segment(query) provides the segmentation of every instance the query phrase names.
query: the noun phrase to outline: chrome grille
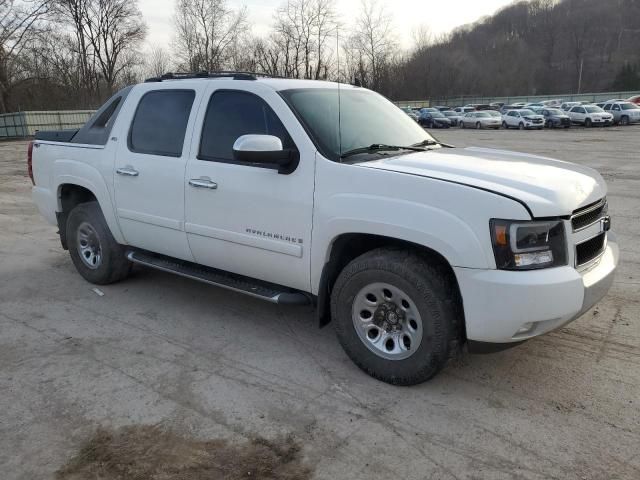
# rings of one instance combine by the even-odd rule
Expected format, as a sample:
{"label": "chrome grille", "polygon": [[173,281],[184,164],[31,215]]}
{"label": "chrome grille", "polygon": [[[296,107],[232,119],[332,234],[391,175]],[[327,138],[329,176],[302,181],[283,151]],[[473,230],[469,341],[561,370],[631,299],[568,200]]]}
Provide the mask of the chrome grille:
{"label": "chrome grille", "polygon": [[574,232],[578,231],[591,225],[596,222],[601,218],[606,215],[608,207],[606,199],[602,199],[602,200],[573,212],[571,219],[572,227]]}

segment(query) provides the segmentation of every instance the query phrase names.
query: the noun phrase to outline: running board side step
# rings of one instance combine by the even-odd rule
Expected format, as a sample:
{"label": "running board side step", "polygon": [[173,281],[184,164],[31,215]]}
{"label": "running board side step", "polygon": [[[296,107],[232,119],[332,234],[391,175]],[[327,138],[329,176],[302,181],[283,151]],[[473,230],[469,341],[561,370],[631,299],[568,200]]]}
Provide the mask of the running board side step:
{"label": "running board side step", "polygon": [[264,300],[273,303],[285,305],[311,305],[311,297],[301,292],[266,282],[185,261],[144,251],[132,250],[125,255],[131,262],[209,284]]}

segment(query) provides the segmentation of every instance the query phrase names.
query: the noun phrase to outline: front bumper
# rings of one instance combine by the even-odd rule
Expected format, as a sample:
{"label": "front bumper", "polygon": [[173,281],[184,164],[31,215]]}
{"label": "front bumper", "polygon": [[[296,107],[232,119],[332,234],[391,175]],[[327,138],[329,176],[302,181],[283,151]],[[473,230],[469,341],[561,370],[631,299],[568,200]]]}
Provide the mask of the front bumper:
{"label": "front bumper", "polygon": [[612,284],[619,259],[619,250],[614,233],[609,232],[606,249],[595,266],[582,273],[570,266],[522,272],[512,271],[471,269],[454,267],[463,300],[465,316],[467,337],[470,342],[478,342],[504,344],[517,343],[543,334],[563,326],[579,317],[590,309],[605,296]]}

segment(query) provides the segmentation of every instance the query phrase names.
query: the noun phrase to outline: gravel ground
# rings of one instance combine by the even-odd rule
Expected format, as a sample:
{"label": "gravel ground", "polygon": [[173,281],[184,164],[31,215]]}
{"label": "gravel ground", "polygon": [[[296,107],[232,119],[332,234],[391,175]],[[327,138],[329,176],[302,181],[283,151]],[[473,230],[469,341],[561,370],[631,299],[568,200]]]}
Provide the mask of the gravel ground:
{"label": "gravel ground", "polygon": [[434,133],[443,140],[460,146],[474,145],[518,150],[570,160],[600,169],[610,186],[610,209],[622,249],[621,267],[612,291],[597,307],[569,326],[506,352],[485,356],[463,354],[430,383],[410,388],[391,387],[365,376],[345,357],[330,328],[318,330],[311,310],[276,306],[160,272],[138,269],[128,281],[103,288],[101,297],[74,270],[67,252],[61,250],[55,228],[43,222],[30,199],[30,182],[25,173],[25,142],[0,142],[0,478],[7,479],[49,479],[98,428],[159,424],[195,440],[218,439],[240,443],[259,434],[269,439],[290,436],[301,445],[304,462],[317,479],[361,478],[442,479],[640,479],[640,169],[640,127],[584,130],[527,132],[450,130]]}

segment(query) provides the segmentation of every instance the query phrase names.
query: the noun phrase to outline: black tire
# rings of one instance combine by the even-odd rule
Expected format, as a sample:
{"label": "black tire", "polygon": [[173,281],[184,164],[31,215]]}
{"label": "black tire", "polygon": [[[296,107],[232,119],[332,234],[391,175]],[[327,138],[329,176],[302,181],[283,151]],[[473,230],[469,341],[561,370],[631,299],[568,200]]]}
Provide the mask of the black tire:
{"label": "black tire", "polygon": [[[432,265],[419,255],[410,251],[385,248],[380,248],[356,258],[343,269],[334,286],[331,296],[331,312],[338,339],[347,354],[356,365],[372,377],[390,384],[407,386],[421,383],[430,379],[443,368],[450,356],[458,350],[462,317],[457,289],[447,272],[441,267]],[[414,304],[421,318],[423,332],[420,344],[408,358],[390,360],[376,354],[361,339],[356,331],[352,314],[353,305],[359,292],[369,285],[382,281],[405,292]]]}
{"label": "black tire", "polygon": [[525,128],[524,123],[522,122],[520,122],[518,127],[520,131],[521,130],[524,130]]}
{"label": "black tire", "polygon": [[461,128],[464,129],[466,128],[464,121],[462,122],[461,123]]}
{"label": "black tire", "polygon": [[620,120],[620,125],[626,126],[629,125],[629,117],[625,115],[626,116],[622,116]]}
{"label": "black tire", "polygon": [[480,122],[476,122],[476,129],[482,129],[482,126]]}
{"label": "black tire", "polygon": [[[126,257],[124,247],[116,242],[111,233],[97,202],[88,202],[76,206],[69,214],[66,225],[67,239],[70,256],[77,270],[84,279],[93,284],[104,285],[119,281],[127,277],[131,270],[132,264]],[[100,254],[100,259],[92,269],[81,256],[81,227],[83,231],[89,229],[97,240]]]}
{"label": "black tire", "polygon": [[584,124],[585,128],[590,128],[592,127],[592,123],[591,119],[588,118],[586,119]]}
{"label": "black tire", "polygon": [[503,121],[502,123],[502,127],[505,129],[508,129],[509,128],[506,122],[507,121]]}

